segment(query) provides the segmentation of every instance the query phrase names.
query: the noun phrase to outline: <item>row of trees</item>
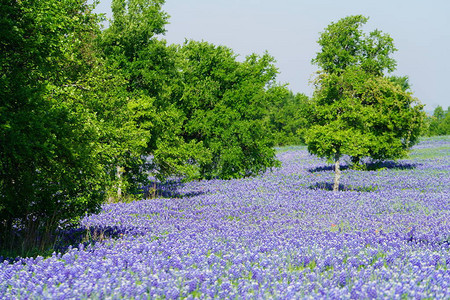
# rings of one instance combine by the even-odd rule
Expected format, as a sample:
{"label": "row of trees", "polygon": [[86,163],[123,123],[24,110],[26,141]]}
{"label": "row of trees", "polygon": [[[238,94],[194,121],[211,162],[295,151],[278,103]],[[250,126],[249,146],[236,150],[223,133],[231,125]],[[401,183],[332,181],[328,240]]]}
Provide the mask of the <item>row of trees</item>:
{"label": "row of trees", "polygon": [[329,26],[321,36],[319,43],[322,48],[314,61],[321,69],[316,80],[316,90],[312,100],[301,94],[295,95],[285,87],[276,83],[277,70],[273,58],[267,53],[260,55],[253,54],[240,61],[231,49],[205,42],[187,41],[182,45],[168,45],[161,37],[169,16],[162,10],[163,0],[112,0],[113,17],[108,28],[102,31],[99,25],[102,20],[84,0],[5,0],[0,3],[1,94],[0,115],[0,230],[0,243],[13,245],[18,233],[23,246],[40,244],[43,232],[49,233],[59,226],[74,224],[86,213],[95,213],[106,199],[126,197],[138,193],[141,187],[149,184],[149,177],[162,181],[173,176],[181,176],[184,180],[218,178],[226,179],[256,175],[278,165],[273,145],[307,143],[310,152],[334,161],[338,175],[340,158],[346,154],[351,156],[356,165],[366,155],[378,159],[403,157],[410,146],[416,142],[422,121],[422,108],[407,90],[407,78],[385,77],[383,72],[394,70],[395,62],[389,55],[395,50],[390,37],[378,31],[365,35],[359,28],[368,20],[361,16],[348,17]]}
{"label": "row of trees", "polygon": [[149,184],[149,176],[161,181],[173,176],[181,176],[187,180],[206,178],[231,178],[255,175],[278,165],[273,148],[274,144],[298,142],[297,129],[304,124],[295,108],[308,99],[302,95],[292,95],[285,86],[277,85],[274,59],[267,53],[260,55],[253,54],[240,61],[231,49],[205,42],[187,41],[182,45],[168,45],[161,37],[169,16],[162,10],[163,0],[112,0],[113,17],[107,30],[100,29],[102,18],[92,12],[93,7],[82,0],[55,1],[51,0],[5,0],[0,3],[0,83],[1,88],[0,119],[0,244],[15,245],[14,238],[25,247],[45,241],[41,232],[50,233],[59,226],[73,224],[86,213],[95,213],[106,199],[129,197],[139,192],[141,187]]}

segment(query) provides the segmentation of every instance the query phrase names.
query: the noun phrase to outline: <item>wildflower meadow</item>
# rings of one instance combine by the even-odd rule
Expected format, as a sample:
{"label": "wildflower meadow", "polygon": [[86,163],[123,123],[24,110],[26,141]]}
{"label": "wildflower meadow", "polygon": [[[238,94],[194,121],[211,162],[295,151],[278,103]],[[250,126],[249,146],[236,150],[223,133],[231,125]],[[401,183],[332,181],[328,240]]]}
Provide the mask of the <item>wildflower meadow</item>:
{"label": "wildflower meadow", "polygon": [[424,139],[413,148],[408,158],[396,162],[368,163],[368,170],[353,170],[343,165],[340,192],[330,191],[333,176],[330,164],[309,154],[303,146],[278,148],[277,155],[283,166],[256,177],[232,180],[204,180],[186,183],[174,181],[164,185],[163,197],[132,202],[103,205],[102,213],[85,217],[80,228],[74,228],[72,232],[88,232],[94,242],[75,243],[49,257],[21,258],[0,262],[0,298],[7,299],[229,299],[450,299],[450,136]]}

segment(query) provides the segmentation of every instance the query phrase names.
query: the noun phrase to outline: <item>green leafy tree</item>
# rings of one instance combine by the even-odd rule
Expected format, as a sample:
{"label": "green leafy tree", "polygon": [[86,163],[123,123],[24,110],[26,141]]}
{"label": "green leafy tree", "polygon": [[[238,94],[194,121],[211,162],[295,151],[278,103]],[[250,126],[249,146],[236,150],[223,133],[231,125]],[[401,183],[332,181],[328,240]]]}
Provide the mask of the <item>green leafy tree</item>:
{"label": "green leafy tree", "polygon": [[199,177],[204,178],[232,178],[248,176],[258,174],[273,166],[277,165],[268,123],[265,119],[266,108],[269,102],[267,90],[275,78],[277,71],[273,64],[273,58],[267,54],[260,56],[254,54],[247,57],[243,62],[239,62],[231,49],[223,46],[217,46],[204,42],[189,41],[179,48],[181,77],[180,96],[176,99],[178,107],[186,117],[183,127],[183,137],[186,143],[194,143],[202,146],[201,150],[206,155],[204,161],[199,163]]}
{"label": "green leafy tree", "polygon": [[131,196],[138,193],[142,184],[148,183],[148,176],[145,172],[146,159],[141,155],[146,151],[151,131],[155,125],[153,121],[156,111],[151,98],[145,95],[129,95],[127,88],[128,83],[119,72],[107,69],[100,59],[95,67],[71,86],[71,93],[80,99],[85,110],[95,116],[92,121],[98,133],[98,142],[100,147],[99,158],[106,176],[105,182],[107,186],[106,193],[110,201],[127,196]]}
{"label": "green leafy tree", "polygon": [[438,132],[439,130],[440,135],[450,135],[450,114],[448,109],[445,114],[445,116],[440,123],[438,127]]}
{"label": "green leafy tree", "polygon": [[433,113],[433,117],[434,117],[439,121],[443,120],[445,117],[445,112],[441,106],[437,106],[434,111]]}
{"label": "green leafy tree", "polygon": [[319,66],[324,73],[331,74],[339,74],[349,67],[357,66],[366,72],[375,75],[381,76],[385,71],[392,72],[396,66],[396,61],[390,55],[397,50],[394,46],[393,40],[388,34],[384,34],[378,29],[366,34],[360,29],[368,20],[369,18],[359,15],[344,18],[335,23],[331,23],[320,36],[318,43],[321,48],[312,62]]}
{"label": "green leafy tree", "polygon": [[334,162],[335,170],[334,191],[339,190],[340,168],[340,161],[343,155],[349,155],[356,166],[362,157],[384,160],[404,157],[410,147],[416,143],[421,130],[423,119],[422,105],[398,84],[383,76],[384,72],[394,71],[396,63],[390,56],[395,50],[391,37],[376,30],[365,35],[360,28],[368,19],[361,16],[350,16],[328,26],[319,39],[320,50],[313,62],[322,68],[315,82],[316,87],[313,103],[313,112],[310,119],[312,125],[304,135],[310,152]]}
{"label": "green leafy tree", "polygon": [[[99,52],[97,39],[100,34],[99,19],[82,0],[72,0],[63,2],[26,0],[22,1],[3,1],[0,6],[2,30],[0,44],[2,55],[0,59],[1,76],[0,137],[0,223],[2,248],[9,245],[11,250],[19,244],[24,250],[31,248],[45,248],[50,240],[42,236],[50,233],[57,227],[73,224],[87,213],[97,212],[111,190],[127,189],[127,180],[116,180],[117,165],[130,168],[142,163],[141,153],[146,149],[149,138],[149,129],[153,128],[152,117],[156,113],[151,98],[144,94],[130,96],[128,92],[128,80],[103,60]],[[14,241],[11,234],[12,230],[19,230],[20,240]],[[144,176],[136,171],[133,176]],[[21,249],[15,249],[20,255]]]}
{"label": "green leafy tree", "polygon": [[[151,172],[161,179],[176,173],[184,172],[178,162],[184,154],[179,148],[187,148],[176,135],[179,126],[181,115],[169,105],[170,85],[173,79],[177,77],[175,66],[175,48],[166,46],[165,42],[156,38],[165,32],[164,27],[167,23],[168,15],[161,9],[165,1],[153,0],[112,0],[112,7],[113,17],[108,28],[102,32],[99,43],[103,58],[110,69],[115,70],[125,81],[126,90],[123,91],[130,106],[148,113],[142,113],[134,121],[139,128],[144,128],[148,131],[145,137],[145,147],[141,148],[139,155],[118,153],[114,160],[118,163],[114,175],[118,185],[117,194],[118,198],[123,193],[134,193],[138,187],[148,183],[147,172]],[[147,159],[148,156],[154,157],[150,163]]]}
{"label": "green leafy tree", "polygon": [[163,0],[112,0],[112,7],[113,17],[108,28],[102,33],[101,46],[105,57],[112,67],[114,69],[122,71],[129,84],[128,89],[130,93],[137,91],[138,93],[145,91],[149,96],[154,97],[161,94],[164,90],[164,86],[169,78],[175,75],[173,49],[166,47],[165,42],[157,38],[165,33],[165,26],[168,22],[168,15],[162,10]]}
{"label": "green leafy tree", "polygon": [[164,1],[142,0],[113,0],[113,19],[109,27],[102,35],[101,44],[105,59],[113,69],[119,69],[128,82],[127,90],[130,96],[142,94],[148,96],[155,108],[155,113],[141,119],[151,122],[150,135],[146,150],[141,155],[151,157],[151,162],[147,165],[150,172],[160,180],[176,175],[183,175],[186,179],[219,177],[226,178],[256,174],[275,164],[274,152],[263,133],[265,124],[261,117],[264,104],[256,104],[262,101],[266,86],[273,79],[275,72],[268,55],[261,58],[254,56],[250,57],[243,63],[238,63],[231,50],[202,43],[188,43],[182,47],[168,46],[158,37],[165,32],[164,26],[167,22],[167,15],[160,9]]}
{"label": "green leafy tree", "polygon": [[94,116],[84,107],[80,98],[73,93],[74,83],[89,67],[92,57],[91,48],[93,36],[98,32],[97,17],[90,13],[91,7],[78,0],[60,2],[27,0],[21,1],[1,1],[0,8],[0,47],[1,51],[0,66],[1,71],[0,82],[1,88],[0,121],[0,225],[2,247],[16,245],[10,235],[13,228],[21,233],[21,240],[16,242],[24,247],[45,247],[39,240],[33,240],[37,232],[51,232],[55,227],[70,223],[86,213],[96,212],[104,198],[105,174],[99,159],[100,145],[98,141],[99,133],[95,125]]}
{"label": "green leafy tree", "polygon": [[[193,141],[187,142],[182,138],[183,124],[186,117],[180,109],[176,107],[174,99],[180,93],[176,89],[180,75],[176,68],[177,50],[175,46],[167,46],[164,40],[157,38],[166,32],[164,28],[169,16],[161,9],[165,1],[155,0],[114,0],[112,4],[113,18],[108,29],[103,32],[100,42],[104,57],[111,69],[119,70],[127,82],[127,94],[130,99],[137,99],[145,97],[148,107],[153,107],[152,111],[143,115],[137,120],[137,124],[148,129],[148,139],[139,159],[135,159],[133,164],[128,163],[127,166],[119,166],[122,184],[131,187],[130,193],[140,185],[148,184],[145,180],[149,172],[161,181],[171,176],[181,175],[190,178],[198,178],[198,162],[208,159],[201,150],[203,146]],[[141,104],[145,106],[144,100]]]}

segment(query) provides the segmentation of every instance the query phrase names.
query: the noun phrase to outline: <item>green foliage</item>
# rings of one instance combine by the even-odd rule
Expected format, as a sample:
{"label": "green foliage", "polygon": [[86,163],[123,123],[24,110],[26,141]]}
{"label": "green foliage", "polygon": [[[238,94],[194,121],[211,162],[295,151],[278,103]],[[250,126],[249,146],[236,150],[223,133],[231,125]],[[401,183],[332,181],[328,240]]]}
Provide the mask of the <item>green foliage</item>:
{"label": "green foliage", "polygon": [[[99,40],[99,47],[107,65],[124,79],[126,89],[122,91],[129,106],[141,112],[133,119],[134,125],[148,131],[139,138],[146,146],[139,148],[141,152],[130,155],[128,161],[123,161],[124,155],[117,152],[115,162],[123,172],[118,183],[122,192],[129,194],[135,192],[138,187],[146,184],[148,172],[152,172],[157,178],[162,179],[174,174],[191,173],[191,169],[184,166],[185,158],[188,154],[189,148],[178,136],[183,117],[170,103],[171,90],[171,84],[178,76],[175,69],[176,49],[172,47],[167,47],[164,41],[157,40],[157,36],[165,32],[164,26],[167,22],[168,16],[161,10],[164,1],[132,0],[114,0],[112,4],[113,18],[108,29],[103,31]],[[127,144],[128,136],[122,141]],[[117,124],[117,121],[111,120],[111,124]],[[118,117],[113,112],[112,117]],[[151,160],[146,159],[150,156]]]}
{"label": "green foliage", "polygon": [[410,91],[411,87],[410,83],[409,82],[409,77],[407,76],[389,76],[391,77],[387,77],[391,82],[399,86],[405,92],[406,92]]}
{"label": "green foliage", "polygon": [[307,131],[308,150],[322,157],[333,158],[345,154],[356,158],[369,157],[380,160],[401,158],[405,156],[409,148],[417,142],[423,120],[422,106],[409,94],[403,91],[389,80],[379,76],[373,76],[358,68],[349,68],[339,76],[334,74],[328,75],[324,73],[320,80],[320,86],[316,91],[314,103],[314,112],[311,116],[311,120],[314,125]]}
{"label": "green foliage", "polygon": [[[270,136],[264,116],[268,101],[265,99],[266,91],[276,74],[276,70],[272,63],[274,59],[266,54],[260,57],[251,54],[244,62],[238,62],[234,53],[228,48],[215,46],[207,43],[189,42],[179,47],[166,45],[164,40],[159,40],[158,35],[164,33],[164,26],[167,22],[167,15],[160,10],[164,1],[142,0],[116,0],[112,2],[113,18],[109,28],[103,32],[100,41],[103,56],[110,67],[119,71],[127,81],[127,92],[130,97],[146,95],[154,109],[154,113],[145,115],[137,121],[138,126],[143,121],[151,123],[147,145],[140,155],[151,159],[142,166],[136,165],[136,169],[149,170],[158,180],[164,180],[171,176],[182,176],[186,179],[211,178],[231,178],[257,174],[276,164]],[[121,181],[130,180],[122,177]]]}
{"label": "green foliage", "polygon": [[375,75],[381,76],[385,70],[389,72],[395,70],[396,62],[390,55],[397,50],[394,46],[392,38],[388,35],[376,30],[366,34],[360,29],[368,20],[369,18],[359,15],[344,18],[335,23],[331,23],[320,36],[318,43],[322,48],[317,54],[316,58],[311,61],[318,65],[324,72],[329,74],[336,73],[341,73],[349,67],[357,66],[366,72]]}
{"label": "green foliage", "polygon": [[435,109],[432,116],[427,117],[428,129],[426,133],[429,136],[450,135],[450,117],[449,110],[448,108],[445,112],[441,106],[439,106],[435,108]]}
{"label": "green foliage", "polygon": [[313,61],[322,68],[315,82],[316,87],[310,119],[311,127],[304,133],[309,152],[336,162],[335,191],[339,183],[339,161],[343,154],[351,156],[354,164],[358,165],[362,156],[380,160],[401,158],[405,156],[411,146],[415,144],[422,129],[424,115],[422,105],[406,91],[409,87],[406,77],[395,77],[387,78],[382,75],[386,71],[393,71],[397,62],[389,56],[396,50],[389,36],[376,30],[366,35],[359,28],[367,22],[367,18],[360,16],[350,16],[328,26],[319,39],[322,48]]}
{"label": "green foliage", "polygon": [[101,151],[95,117],[83,106],[83,101],[74,90],[76,80],[88,69],[93,58],[91,51],[92,39],[98,31],[98,17],[88,12],[92,8],[77,0],[61,2],[24,0],[20,1],[3,1],[0,8],[2,28],[0,44],[2,55],[0,59],[1,78],[0,139],[0,225],[2,242],[9,241],[12,245],[9,235],[13,228],[27,235],[20,241],[23,245],[36,243],[29,238],[37,232],[48,231],[62,225],[76,221],[79,216],[97,211],[104,198],[105,182],[105,173],[99,158]]}
{"label": "green foliage", "polygon": [[308,117],[311,111],[311,107],[309,99],[306,95],[299,93],[295,95],[284,86],[274,86],[268,89],[266,98],[270,101],[267,108],[267,117],[269,120],[270,128],[274,135],[274,143],[279,146],[286,145],[297,145],[304,144],[304,132],[308,126]]}
{"label": "green foliage", "polygon": [[179,64],[178,68],[181,72],[180,97],[176,99],[176,105],[186,117],[183,127],[182,135],[186,143],[193,143],[201,146],[197,149],[202,152],[204,157],[202,162],[197,161],[201,178],[233,178],[254,175],[276,165],[275,155],[268,125],[264,118],[268,101],[267,97],[267,89],[275,78],[277,72],[273,64],[273,59],[267,53],[261,56],[253,55],[248,56],[243,62],[238,62],[235,54],[228,48],[207,43],[190,41],[185,43],[179,50]]}
{"label": "green foliage", "polygon": [[167,22],[168,16],[161,10],[164,1],[142,0],[114,0],[112,4],[113,18],[108,29],[103,32],[100,41],[100,45],[104,57],[110,67],[120,72],[127,82],[126,92],[128,97],[141,99],[141,105],[148,108],[152,112],[142,114],[136,121],[138,127],[147,129],[148,139],[140,154],[141,160],[136,159],[134,164],[125,168],[124,177],[121,178],[123,191],[129,193],[135,190],[137,186],[145,184],[144,177],[148,176],[147,170],[160,180],[164,180],[170,176],[179,175],[189,178],[199,178],[198,164],[209,159],[208,153],[204,153],[201,142],[190,141],[186,142],[183,137],[183,125],[186,117],[182,111],[177,107],[175,99],[179,93],[178,88],[180,75],[176,68],[177,56],[177,49],[173,46],[167,46],[163,40],[158,40],[157,36],[165,32],[164,26]]}
{"label": "green foliage", "polygon": [[[0,7],[2,28],[0,46],[3,54],[0,60],[1,75],[0,138],[0,223],[2,248],[20,246],[24,254],[31,248],[46,248],[51,241],[47,239],[55,228],[75,223],[87,213],[97,212],[111,190],[116,190],[119,185],[147,180],[141,154],[147,147],[150,129],[154,127],[151,121],[156,113],[153,104],[153,99],[145,94],[129,94],[127,90],[128,82],[121,73],[109,67],[98,54],[97,38],[100,33],[98,17],[90,12],[92,8],[80,0],[70,0],[62,2],[28,0],[3,2]],[[117,164],[124,167],[125,179],[117,180],[116,175]],[[11,239],[18,234],[22,237],[19,241]]]}
{"label": "green foliage", "polygon": [[153,97],[161,94],[168,79],[175,75],[173,49],[166,47],[165,43],[156,38],[165,32],[164,26],[168,23],[168,15],[162,11],[163,0],[113,0],[112,5],[113,17],[108,28],[102,33],[100,44],[103,54],[113,69],[120,70],[128,81],[128,92],[144,91],[149,95]]}
{"label": "green foliage", "polygon": [[[127,82],[120,73],[106,68],[100,63],[74,85],[72,92],[82,99],[83,107],[93,115],[93,123],[98,132],[99,154],[99,160],[106,175],[107,195],[114,198],[119,187],[127,197],[133,193],[137,193],[141,185],[148,183],[147,167],[145,163],[145,158],[141,154],[145,152],[150,136],[150,131],[155,126],[152,120],[156,112],[151,98],[145,95],[130,95],[127,91]],[[117,166],[121,167],[122,176],[117,179]]]}
{"label": "green foliage", "polygon": [[211,159],[211,154],[205,150],[202,141],[192,140],[188,141],[183,137],[184,129],[183,125],[186,121],[186,117],[176,106],[171,106],[167,109],[163,110],[158,114],[157,119],[161,129],[152,135],[156,143],[151,147],[155,150],[152,151],[153,158],[151,170],[158,180],[163,181],[172,176],[182,176],[186,180],[198,179],[201,177],[199,167],[201,164],[208,163]]}
{"label": "green foliage", "polygon": [[[74,224],[87,213],[95,213],[107,198],[132,199],[142,185],[148,184],[149,171],[160,181],[177,174],[189,179],[200,178],[232,178],[257,174],[277,164],[267,118],[267,109],[275,100],[271,86],[277,72],[269,55],[251,55],[241,63],[230,49],[205,43],[189,42],[182,46],[168,46],[156,37],[164,32],[167,16],[160,8],[165,1],[137,0],[113,0],[114,17],[109,28],[102,32],[98,24],[101,20],[83,0],[70,0],[59,2],[48,0],[6,1],[0,3],[1,95],[0,114],[0,221],[2,253],[30,254],[29,249],[46,250],[54,229]],[[18,253],[13,248],[22,248]],[[12,240],[18,234],[20,239]]]}

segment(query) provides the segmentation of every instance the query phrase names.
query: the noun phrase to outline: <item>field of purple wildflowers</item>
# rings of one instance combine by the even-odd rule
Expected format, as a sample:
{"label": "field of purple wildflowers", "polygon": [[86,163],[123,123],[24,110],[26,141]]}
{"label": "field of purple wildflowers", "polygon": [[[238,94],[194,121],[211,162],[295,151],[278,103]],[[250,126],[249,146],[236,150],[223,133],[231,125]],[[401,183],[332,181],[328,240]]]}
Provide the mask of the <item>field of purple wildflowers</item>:
{"label": "field of purple wildflowers", "polygon": [[224,181],[214,180],[172,185],[167,192],[172,197],[105,205],[102,213],[84,218],[82,225],[95,231],[109,233],[110,237],[93,244],[77,244],[65,251],[48,258],[23,258],[11,263],[5,261],[0,266],[0,297],[4,299],[46,298],[56,299],[111,298],[191,299],[233,298],[238,299],[322,299],[349,299],[353,298],[396,299],[413,298],[450,299],[450,137],[425,139],[413,149],[408,159],[378,165],[370,171],[358,171],[344,168],[341,191],[337,193],[327,190],[333,179],[332,170],[326,162],[308,154],[305,147],[278,148],[278,157],[283,167],[254,178]]}

